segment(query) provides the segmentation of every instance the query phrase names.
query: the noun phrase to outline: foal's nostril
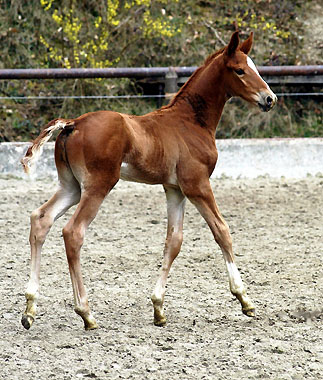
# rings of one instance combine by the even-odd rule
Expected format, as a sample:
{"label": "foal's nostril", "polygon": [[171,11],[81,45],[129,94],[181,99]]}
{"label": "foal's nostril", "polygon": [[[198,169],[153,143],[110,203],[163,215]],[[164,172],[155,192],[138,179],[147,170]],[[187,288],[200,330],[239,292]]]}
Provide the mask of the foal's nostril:
{"label": "foal's nostril", "polygon": [[267,96],[266,101],[268,106],[271,106],[273,102],[273,100],[271,96]]}

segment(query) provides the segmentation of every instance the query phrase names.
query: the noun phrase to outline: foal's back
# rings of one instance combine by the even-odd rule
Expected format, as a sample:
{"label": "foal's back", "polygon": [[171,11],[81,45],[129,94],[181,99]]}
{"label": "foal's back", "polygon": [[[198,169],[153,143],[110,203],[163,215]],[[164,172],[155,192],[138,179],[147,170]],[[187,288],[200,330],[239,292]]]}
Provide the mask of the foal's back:
{"label": "foal's back", "polygon": [[179,119],[171,109],[166,108],[141,116],[128,115],[110,111],[100,111],[86,114],[74,120],[74,126],[68,130],[63,130],[56,143],[56,164],[59,171],[66,166],[66,161],[62,162],[62,157],[67,156],[69,165],[77,180],[81,183],[86,182],[88,176],[97,175],[100,171],[104,177],[111,176],[131,181],[153,184],[178,185],[178,172],[185,172],[185,168],[190,162],[190,169],[198,164],[206,168],[207,172],[212,172],[215,164],[217,155],[213,136],[200,128],[196,128],[194,122],[190,119]]}

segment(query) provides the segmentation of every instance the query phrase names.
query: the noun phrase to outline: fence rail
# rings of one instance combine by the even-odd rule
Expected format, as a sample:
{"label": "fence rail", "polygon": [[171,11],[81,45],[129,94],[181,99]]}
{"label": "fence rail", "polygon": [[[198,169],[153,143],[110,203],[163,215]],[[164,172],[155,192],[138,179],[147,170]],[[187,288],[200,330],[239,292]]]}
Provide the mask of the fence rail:
{"label": "fence rail", "polygon": [[[105,95],[93,96],[49,96],[51,97],[35,96],[0,96],[0,100],[5,100],[9,99],[13,100],[50,99],[95,99],[99,98],[112,99],[118,98],[122,99],[139,98],[156,98],[159,107],[161,104],[161,100],[164,96],[176,93],[178,89],[178,85],[182,85],[197,68],[195,65],[188,67],[160,67],[138,68],[84,68],[64,69],[60,68],[52,69],[0,69],[0,80],[17,80],[52,79],[52,80],[96,78],[131,78],[139,80],[150,81],[159,83],[158,95],[132,95],[109,96]],[[258,66],[259,72],[271,86],[293,86],[297,87],[302,86],[323,87],[323,65],[310,65],[306,66]],[[302,88],[303,91],[278,93],[279,96],[303,96],[315,98],[323,96],[323,92],[319,91],[306,91]]]}
{"label": "fence rail", "polygon": [[[0,80],[17,79],[62,79],[85,78],[134,78],[138,79],[143,78],[163,77],[168,73],[170,69],[176,73],[178,77],[185,77],[191,75],[197,67],[193,66],[194,67],[174,67],[130,68],[106,68],[98,69],[94,68],[50,69],[0,69]],[[294,76],[304,76],[323,75],[323,65],[313,65],[311,66],[259,66],[258,69],[261,75],[268,76],[285,76],[289,75]]]}

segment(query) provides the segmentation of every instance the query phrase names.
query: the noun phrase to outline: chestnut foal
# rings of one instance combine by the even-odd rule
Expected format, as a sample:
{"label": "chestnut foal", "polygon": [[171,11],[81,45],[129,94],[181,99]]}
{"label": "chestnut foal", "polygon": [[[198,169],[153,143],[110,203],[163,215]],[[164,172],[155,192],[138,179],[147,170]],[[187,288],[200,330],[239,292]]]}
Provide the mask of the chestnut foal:
{"label": "chestnut foal", "polygon": [[164,301],[166,283],[170,268],[181,248],[184,210],[186,197],[192,202],[206,221],[222,251],[228,272],[230,289],[240,302],[245,315],[253,317],[255,308],[247,294],[235,263],[229,229],[216,204],[209,181],[218,157],[215,141],[215,131],[226,101],[233,96],[238,96],[253,104],[257,105],[264,111],[268,111],[275,105],[277,98],[260,76],[252,60],[247,56],[252,46],[253,35],[240,44],[238,31],[232,35],[229,45],[208,57],[202,66],[196,70],[167,106],[143,116],[135,116],[106,111],[87,113],[75,119],[57,119],[50,122],[42,131],[28,150],[22,162],[26,172],[41,153],[43,144],[48,141],[54,131],[62,129],[56,141],[55,158],[59,182],[59,188],[50,200],[32,213],[30,237],[31,253],[31,273],[26,292],[27,306],[22,318],[22,324],[28,330],[35,320],[37,299],[39,294],[39,281],[41,249],[47,234],[54,221],[61,216],[72,206],[78,204],[75,212],[63,230],[63,234],[75,301],[75,312],[81,316],[87,329],[94,329],[98,327],[89,307],[88,300],[81,273],[80,253],[86,229],[95,217],[103,200],[120,179],[151,184],[162,184],[166,193],[168,220],[167,235],[161,272],[151,298],[154,309],[154,325],[161,326],[165,324]]}

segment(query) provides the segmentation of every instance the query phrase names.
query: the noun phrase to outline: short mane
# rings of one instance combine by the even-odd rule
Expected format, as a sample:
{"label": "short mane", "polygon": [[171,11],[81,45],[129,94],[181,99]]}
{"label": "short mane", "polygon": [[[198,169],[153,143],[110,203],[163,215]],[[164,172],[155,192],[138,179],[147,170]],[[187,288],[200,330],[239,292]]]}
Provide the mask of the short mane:
{"label": "short mane", "polygon": [[204,62],[203,66],[206,67],[214,58],[223,53],[226,47],[224,47],[220,49],[214,53],[208,56]]}
{"label": "short mane", "polygon": [[197,75],[198,74],[206,68],[211,62],[216,57],[224,52],[225,48],[225,46],[214,53],[208,56],[204,62],[203,65],[196,69],[189,79],[186,82],[180,89],[172,99],[169,103],[169,104],[161,108],[164,109],[169,108],[173,106],[176,102],[182,95],[183,92]]}

